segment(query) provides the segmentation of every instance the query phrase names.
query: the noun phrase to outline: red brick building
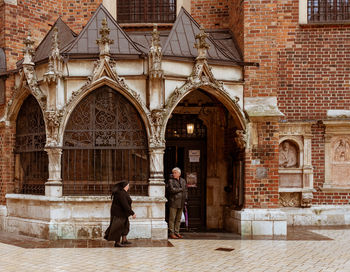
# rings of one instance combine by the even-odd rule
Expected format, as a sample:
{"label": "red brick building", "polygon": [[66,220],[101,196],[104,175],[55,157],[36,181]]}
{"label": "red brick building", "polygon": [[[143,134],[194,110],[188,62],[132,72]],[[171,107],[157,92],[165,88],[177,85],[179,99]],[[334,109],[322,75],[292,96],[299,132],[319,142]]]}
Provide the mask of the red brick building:
{"label": "red brick building", "polygon": [[[107,0],[95,1],[38,1],[0,0],[0,202],[0,229],[53,239],[62,238],[100,237],[108,221],[108,197],[110,186],[123,177],[131,181],[136,210],[141,216],[132,223],[132,236],[160,239],[166,238],[164,183],[172,167],[179,166],[190,183],[190,229],[226,229],[246,235],[286,235],[286,225],[349,224],[350,172],[350,56],[350,3],[346,0],[333,1],[327,0],[207,1],[128,1]],[[39,230],[33,234],[29,229],[36,221]],[[87,207],[97,207],[94,214],[89,213]],[[23,215],[18,207],[27,207]]]}

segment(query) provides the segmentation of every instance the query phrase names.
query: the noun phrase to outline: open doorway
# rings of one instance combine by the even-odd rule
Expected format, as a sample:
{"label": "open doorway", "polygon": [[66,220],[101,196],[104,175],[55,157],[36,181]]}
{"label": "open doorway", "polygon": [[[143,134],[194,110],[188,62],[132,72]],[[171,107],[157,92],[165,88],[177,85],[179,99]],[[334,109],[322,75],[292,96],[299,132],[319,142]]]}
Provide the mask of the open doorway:
{"label": "open doorway", "polygon": [[202,90],[196,90],[185,97],[174,110],[166,128],[166,147],[164,161],[164,178],[168,179],[172,169],[178,166],[182,171],[182,176],[188,182],[188,229],[194,231],[225,230],[225,209],[240,209],[243,204],[243,181],[244,153],[237,145],[235,139],[238,128],[235,121],[223,104],[210,94]]}

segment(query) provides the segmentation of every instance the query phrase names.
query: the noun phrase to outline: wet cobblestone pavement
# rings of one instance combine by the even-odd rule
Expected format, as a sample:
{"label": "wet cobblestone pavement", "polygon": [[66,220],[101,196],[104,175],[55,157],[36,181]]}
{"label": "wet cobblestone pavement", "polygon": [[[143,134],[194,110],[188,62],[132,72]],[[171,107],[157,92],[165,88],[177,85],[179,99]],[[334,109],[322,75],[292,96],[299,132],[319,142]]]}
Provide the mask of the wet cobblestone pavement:
{"label": "wet cobblestone pavement", "polygon": [[101,240],[68,240],[50,241],[0,232],[0,271],[100,271],[208,271],[331,271],[350,272],[350,227],[305,227],[303,228],[288,228],[288,237],[259,237],[242,239],[237,234],[211,232],[207,233],[185,233],[183,239],[165,241],[133,240],[131,246],[123,248],[114,248],[113,243]]}

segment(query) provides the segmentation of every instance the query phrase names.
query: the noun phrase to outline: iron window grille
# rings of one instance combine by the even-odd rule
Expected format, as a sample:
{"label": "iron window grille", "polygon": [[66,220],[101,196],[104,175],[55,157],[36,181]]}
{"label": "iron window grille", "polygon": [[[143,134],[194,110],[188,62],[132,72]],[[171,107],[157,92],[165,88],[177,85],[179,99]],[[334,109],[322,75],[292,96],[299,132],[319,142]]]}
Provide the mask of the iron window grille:
{"label": "iron window grille", "polygon": [[130,181],[130,194],[135,195],[148,195],[149,158],[146,131],[139,115],[133,105],[119,93],[107,87],[103,87],[93,92],[84,98],[73,111],[67,124],[64,135],[62,161],[63,195],[107,195],[111,193],[111,189],[118,181],[125,180]]}
{"label": "iron window grille", "polygon": [[176,0],[131,0],[127,1],[123,0],[117,0],[117,21],[120,23],[173,23],[176,18]]}
{"label": "iron window grille", "polygon": [[329,23],[350,22],[350,0],[308,0],[308,22],[313,23]]}
{"label": "iron window grille", "polygon": [[16,185],[19,193],[30,194],[44,195],[45,191],[45,183],[48,178],[48,156],[45,150],[46,138],[45,125],[42,112],[38,103],[34,97],[31,94],[23,103],[18,115],[16,123],[15,164],[16,162],[15,173]]}

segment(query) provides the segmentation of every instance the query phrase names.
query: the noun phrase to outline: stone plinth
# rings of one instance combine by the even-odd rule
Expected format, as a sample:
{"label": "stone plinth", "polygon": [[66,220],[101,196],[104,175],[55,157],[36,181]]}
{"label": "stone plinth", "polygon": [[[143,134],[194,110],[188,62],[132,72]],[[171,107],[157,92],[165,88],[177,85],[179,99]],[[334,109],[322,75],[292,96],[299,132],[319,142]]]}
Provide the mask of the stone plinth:
{"label": "stone plinth", "polygon": [[230,228],[228,230],[236,232],[242,236],[287,236],[287,219],[286,214],[278,209],[245,209],[240,211],[231,210],[228,215],[226,212],[226,226],[230,225]]}
{"label": "stone plinth", "polygon": [[293,226],[314,226],[337,225],[350,225],[350,205],[313,205],[310,209],[290,208],[284,208],[282,209],[285,213],[287,217],[287,221],[288,225]]}
{"label": "stone plinth", "polygon": [[[108,196],[76,196],[54,197],[14,194],[6,194],[7,209],[0,209],[0,223],[5,231],[46,239],[101,239],[110,222],[110,212],[111,198]],[[165,221],[165,205],[166,199],[162,197],[149,197],[133,196],[133,208],[138,218],[130,220],[130,229],[129,238],[144,238],[161,240],[167,238],[167,224]]]}

